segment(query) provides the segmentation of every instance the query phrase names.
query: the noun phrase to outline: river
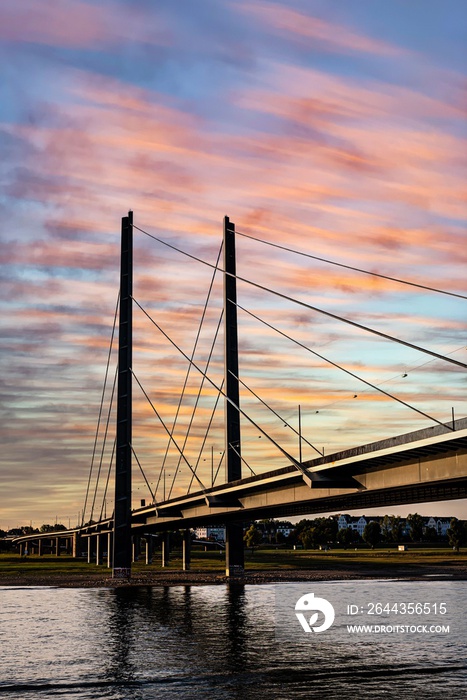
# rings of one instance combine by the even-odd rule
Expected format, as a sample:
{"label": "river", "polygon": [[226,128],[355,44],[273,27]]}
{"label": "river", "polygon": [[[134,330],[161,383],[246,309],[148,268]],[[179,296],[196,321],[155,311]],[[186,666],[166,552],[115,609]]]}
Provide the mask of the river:
{"label": "river", "polygon": [[[364,581],[263,585],[226,585],[76,589],[39,587],[0,587],[0,700],[26,700],[30,698],[140,700],[300,700],[304,698],[402,700],[464,700],[467,696],[467,587],[464,581]],[[347,622],[382,623],[395,622],[417,622],[401,607],[411,601],[425,603],[424,622],[449,623],[449,633],[349,634]],[[322,633],[306,633],[299,623],[293,604],[307,589],[333,604],[335,611],[334,625]],[[278,620],[276,611],[293,600],[287,619]],[[351,603],[359,613],[345,617]],[[392,606],[392,611],[381,609],[384,604]]]}

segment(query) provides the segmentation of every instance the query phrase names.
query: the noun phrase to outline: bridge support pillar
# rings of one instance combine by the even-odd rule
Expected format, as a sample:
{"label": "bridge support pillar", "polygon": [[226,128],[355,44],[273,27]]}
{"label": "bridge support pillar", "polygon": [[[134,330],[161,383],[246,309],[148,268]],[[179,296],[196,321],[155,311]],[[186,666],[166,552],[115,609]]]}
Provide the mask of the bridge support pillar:
{"label": "bridge support pillar", "polygon": [[91,536],[88,536],[87,539],[87,563],[90,564],[92,560],[92,549]]}
{"label": "bridge support pillar", "polygon": [[133,563],[139,560],[140,554],[140,540],[139,536],[136,536],[136,535],[132,537],[132,563]]}
{"label": "bridge support pillar", "polygon": [[242,576],[244,572],[244,553],[243,530],[243,526],[241,522],[235,522],[226,524],[226,540],[225,544],[226,566],[226,576],[229,577]]}
{"label": "bridge support pillar", "polygon": [[107,567],[110,568],[112,567],[112,549],[113,545],[112,538],[112,532],[109,531],[107,534]]}
{"label": "bridge support pillar", "polygon": [[60,541],[58,537],[56,537],[55,540],[55,553],[57,557],[60,556]]}
{"label": "bridge support pillar", "polygon": [[183,535],[182,551],[183,569],[185,571],[189,570],[191,565],[191,530],[188,528],[184,530]]}
{"label": "bridge support pillar", "polygon": [[79,542],[79,536],[77,532],[75,532],[72,537],[72,556],[73,558],[77,558],[78,556]]}
{"label": "bridge support pillar", "polygon": [[145,555],[145,559],[146,565],[148,565],[152,564],[152,551],[153,539],[151,535],[146,536]]}
{"label": "bridge support pillar", "polygon": [[38,541],[38,555],[41,556],[42,556],[42,541],[40,538]]}
{"label": "bridge support pillar", "polygon": [[103,555],[102,548],[101,535],[97,533],[96,540],[96,565],[101,565],[103,562]]}
{"label": "bridge support pillar", "polygon": [[168,532],[164,532],[162,538],[162,567],[166,567],[169,563],[170,547],[170,536]]}

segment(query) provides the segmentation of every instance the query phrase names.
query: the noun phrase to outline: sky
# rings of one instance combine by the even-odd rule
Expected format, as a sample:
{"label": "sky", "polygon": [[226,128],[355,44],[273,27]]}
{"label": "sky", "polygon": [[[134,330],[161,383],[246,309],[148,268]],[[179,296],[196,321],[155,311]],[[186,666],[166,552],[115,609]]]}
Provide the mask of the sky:
{"label": "sky", "polygon": [[[112,482],[103,498],[114,438],[114,410],[109,408],[116,356],[112,350],[96,449],[94,445],[118,289],[120,220],[132,209],[135,229],[135,299],[188,357],[192,355],[211,283],[212,289],[193,359],[207,373],[218,388],[223,374],[222,329],[214,341],[222,306],[222,278],[213,271],[221,245],[223,216],[231,217],[237,233],[238,312],[242,409],[289,453],[298,456],[298,406],[301,410],[303,459],[383,439],[467,415],[465,369],[366,332],[298,304],[297,300],[466,364],[466,300],[370,276],[309,258],[305,254],[466,296],[466,146],[465,89],[467,9],[463,0],[378,0],[200,1],[98,0],[5,0],[0,8],[1,271],[1,528],[56,521],[74,525],[81,517],[92,463],[86,518],[112,511]],[[133,371],[162,419],[161,423],[137,383],[134,388],[134,450],[153,492],[161,499],[165,472],[166,494],[176,473],[172,496],[186,492],[194,465],[203,484],[210,485],[212,463],[218,484],[224,479],[222,423],[224,405],[212,383],[204,382],[186,445],[183,441],[197,400],[201,374],[187,362],[135,304]],[[285,465],[286,458],[244,417],[241,426],[245,476]],[[464,501],[403,507],[409,512],[467,517]],[[134,464],[134,505],[150,497],[138,464]],[[173,435],[186,460],[167,443],[185,380],[186,387]],[[147,233],[200,260],[195,260],[151,238]],[[400,399],[395,400],[362,382],[360,378]]]}

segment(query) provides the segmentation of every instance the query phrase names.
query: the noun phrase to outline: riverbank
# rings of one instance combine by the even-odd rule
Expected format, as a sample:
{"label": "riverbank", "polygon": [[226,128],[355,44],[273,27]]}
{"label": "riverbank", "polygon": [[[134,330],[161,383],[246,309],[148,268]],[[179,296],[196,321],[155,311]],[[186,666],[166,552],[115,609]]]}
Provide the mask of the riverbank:
{"label": "riverbank", "polygon": [[[342,550],[330,552],[300,552],[262,550],[246,555],[245,575],[237,580],[241,583],[259,584],[294,581],[312,581],[396,578],[406,580],[467,580],[467,553],[464,549],[459,553],[446,550],[421,550],[402,553],[384,550],[350,552]],[[117,587],[126,585],[139,586],[205,585],[224,584],[228,581],[224,573],[224,562],[222,554],[211,552],[197,552],[192,561],[191,571],[181,571],[181,559],[175,553],[168,567],[162,568],[157,560],[147,567],[143,562],[134,562],[131,582],[112,580],[110,568],[67,557],[31,557],[21,559],[18,555],[0,555],[0,586]]]}

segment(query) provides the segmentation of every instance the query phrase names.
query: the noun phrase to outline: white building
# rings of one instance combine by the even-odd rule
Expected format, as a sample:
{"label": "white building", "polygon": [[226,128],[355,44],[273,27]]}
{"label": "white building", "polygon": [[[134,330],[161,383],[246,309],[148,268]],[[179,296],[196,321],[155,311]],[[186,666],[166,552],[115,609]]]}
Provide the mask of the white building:
{"label": "white building", "polygon": [[279,525],[277,529],[278,534],[280,532],[283,536],[287,538],[294,529],[293,525],[292,527],[284,525]]}
{"label": "white building", "polygon": [[345,529],[350,526],[348,524],[351,518],[349,515],[343,514],[339,514],[337,517],[338,529]]}
{"label": "white building", "polygon": [[366,526],[369,522],[381,522],[382,518],[379,516],[369,517],[363,516],[351,516],[347,514],[341,514],[337,517],[338,529],[342,529],[349,528],[357,532],[363,538],[363,533]]}
{"label": "white building", "polygon": [[197,539],[201,539],[205,540],[214,539],[220,542],[225,542],[225,527],[199,527],[194,530]]}
{"label": "white building", "polygon": [[364,529],[369,521],[363,515],[361,516],[339,515],[337,520],[339,529],[349,528],[355,531],[357,531],[360,536],[363,536]]}
{"label": "white building", "polygon": [[[350,528],[358,532],[362,537],[366,524],[373,521],[382,523],[383,517],[381,516],[368,517],[364,516],[351,516],[347,514],[339,514],[337,517],[338,529]],[[450,526],[451,518],[439,518],[433,517],[423,517],[424,528],[433,528],[439,536],[445,537]],[[410,529],[405,518],[401,518],[402,536],[410,536]]]}
{"label": "white building", "polygon": [[448,530],[450,526],[450,518],[439,518],[431,517],[425,521],[425,528],[432,528],[436,531],[438,536],[446,536]]}

